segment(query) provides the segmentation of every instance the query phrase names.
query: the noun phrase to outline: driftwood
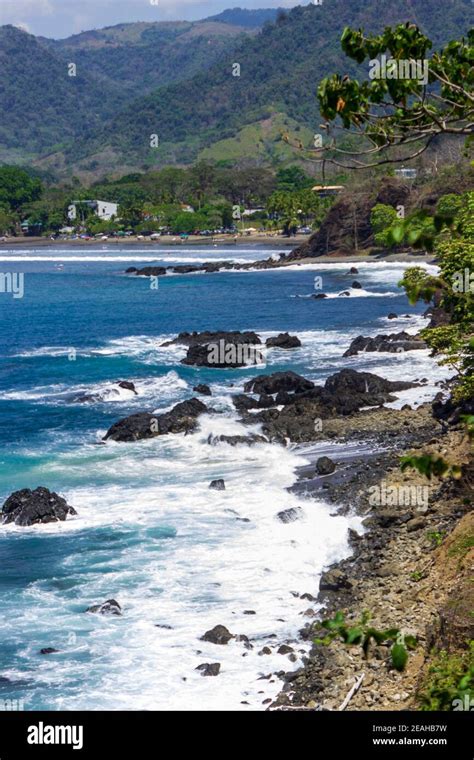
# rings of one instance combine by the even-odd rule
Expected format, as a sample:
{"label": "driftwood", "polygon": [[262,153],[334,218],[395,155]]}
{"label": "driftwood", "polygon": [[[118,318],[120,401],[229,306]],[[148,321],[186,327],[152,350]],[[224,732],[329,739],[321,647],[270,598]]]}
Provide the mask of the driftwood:
{"label": "driftwood", "polygon": [[337,710],[343,711],[347,706],[354,695],[359,689],[365,676],[365,673],[362,673],[359,678],[357,678],[355,683],[350,690],[346,696],[344,700]]}

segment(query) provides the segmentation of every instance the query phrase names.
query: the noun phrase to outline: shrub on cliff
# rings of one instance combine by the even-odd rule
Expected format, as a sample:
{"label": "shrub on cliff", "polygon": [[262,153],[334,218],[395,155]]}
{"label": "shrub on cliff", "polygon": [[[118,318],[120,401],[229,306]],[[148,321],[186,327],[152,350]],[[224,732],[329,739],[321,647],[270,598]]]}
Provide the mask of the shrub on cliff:
{"label": "shrub on cliff", "polygon": [[[450,202],[452,218],[438,212],[431,216],[424,212],[425,226],[413,240],[413,217],[408,217],[394,229],[396,241],[409,240],[414,247],[423,247],[426,243],[426,238],[430,238],[432,247],[437,257],[440,270],[437,277],[418,267],[407,269],[400,284],[404,287],[411,302],[422,300],[444,309],[450,315],[450,324],[424,329],[421,334],[433,353],[441,356],[440,363],[452,367],[458,375],[454,396],[459,401],[474,397],[474,339],[473,335],[474,313],[474,190],[460,196],[457,208]],[[437,206],[442,208],[447,206],[446,197]]]}
{"label": "shrub on cliff", "polygon": [[374,237],[376,244],[384,248],[392,248],[395,244],[389,233],[392,226],[396,222],[398,218],[396,210],[391,206],[379,203],[374,206],[371,212],[371,224],[374,231]]}

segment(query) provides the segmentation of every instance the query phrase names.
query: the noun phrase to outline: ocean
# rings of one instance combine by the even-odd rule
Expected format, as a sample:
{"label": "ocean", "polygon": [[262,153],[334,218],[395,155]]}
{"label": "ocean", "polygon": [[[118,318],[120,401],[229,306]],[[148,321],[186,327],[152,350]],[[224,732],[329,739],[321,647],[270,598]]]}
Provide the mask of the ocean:
{"label": "ocean", "polygon": [[[0,251],[0,272],[23,274],[23,298],[0,292],[0,505],[17,488],[44,486],[64,496],[79,513],[65,522],[31,527],[0,525],[0,699],[22,699],[26,710],[71,710],[262,709],[283,685],[276,676],[263,680],[260,676],[297,667],[309,645],[297,640],[309,603],[294,594],[316,593],[321,570],[349,553],[348,528],[362,529],[355,515],[334,516],[334,507],[322,501],[304,500],[286,490],[296,479],[295,471],[318,446],[212,446],[207,443],[209,434],[246,434],[231,401],[232,394],[243,392],[243,382],[258,374],[291,369],[318,383],[344,367],[367,370],[393,380],[430,379],[423,388],[404,391],[391,406],[416,405],[433,397],[446,374],[425,351],[341,357],[354,337],[403,330],[414,333],[425,324],[422,306],[411,306],[397,285],[407,265],[380,261],[358,262],[359,275],[349,276],[347,262],[292,267],[282,269],[165,276],[154,290],[148,279],[123,275],[126,267],[228,260],[247,262],[282,253],[278,248],[191,248],[184,245],[167,249],[87,247]],[[181,331],[254,330],[264,337],[287,331],[300,337],[301,349],[268,351],[266,366],[231,370],[195,368],[180,364],[185,348],[161,345]],[[196,383],[209,383],[213,397],[199,397],[217,413],[200,416],[198,430],[190,435],[169,435],[142,442],[98,444],[110,425],[135,411],[164,411],[193,395]],[[234,639],[225,647],[199,640],[205,631],[218,624],[250,638],[253,649]],[[122,617],[85,614],[87,606],[115,597],[124,609]],[[302,506],[302,519],[285,524],[275,518],[277,511]],[[293,641],[297,662],[276,653],[275,642]],[[198,664],[221,662],[219,677],[202,677]],[[320,276],[327,299],[313,300],[315,276]],[[139,396],[113,385],[121,379],[134,382]],[[356,278],[363,286],[348,297],[337,297]],[[226,491],[208,490],[210,480],[224,477]],[[85,393],[101,397],[94,403],[79,403],[76,398]],[[42,647],[55,647],[57,654],[40,655]],[[272,655],[258,654],[265,645],[274,647]],[[388,312],[398,313],[399,319],[387,320]]]}

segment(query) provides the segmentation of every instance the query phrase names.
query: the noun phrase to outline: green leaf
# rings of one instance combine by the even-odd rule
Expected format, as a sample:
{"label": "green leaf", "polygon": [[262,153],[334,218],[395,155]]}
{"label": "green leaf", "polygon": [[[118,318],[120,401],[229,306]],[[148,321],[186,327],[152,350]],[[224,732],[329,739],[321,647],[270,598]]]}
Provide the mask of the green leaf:
{"label": "green leaf", "polygon": [[405,644],[408,648],[409,649],[414,649],[417,647],[418,643],[417,638],[411,635],[405,635]]}
{"label": "green leaf", "polygon": [[388,629],[383,633],[384,637],[384,640],[395,639],[397,638],[400,632],[398,628],[390,628],[392,629]]}
{"label": "green leaf", "polygon": [[399,244],[403,241],[405,232],[403,225],[395,225],[397,226],[393,226],[390,230],[390,234],[394,242],[395,243]]}
{"label": "green leaf", "polygon": [[408,658],[408,654],[407,650],[404,645],[400,644],[394,644],[391,650],[391,657],[393,665],[397,671],[402,672],[405,668]]}
{"label": "green leaf", "polygon": [[363,634],[363,630],[359,627],[348,628],[346,640],[346,644],[353,644],[358,643],[361,641]]}

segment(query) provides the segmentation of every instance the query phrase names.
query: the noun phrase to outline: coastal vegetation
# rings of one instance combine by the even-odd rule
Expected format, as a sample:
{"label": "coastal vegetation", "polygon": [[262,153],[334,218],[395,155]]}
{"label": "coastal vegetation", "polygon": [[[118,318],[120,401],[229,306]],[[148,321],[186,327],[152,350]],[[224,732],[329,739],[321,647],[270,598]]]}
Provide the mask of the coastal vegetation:
{"label": "coastal vegetation", "polygon": [[321,627],[327,630],[327,634],[322,638],[316,638],[314,643],[328,645],[335,639],[341,639],[347,646],[356,645],[361,646],[364,658],[368,660],[370,652],[370,646],[372,642],[379,646],[388,642],[390,646],[390,655],[392,667],[401,672],[405,669],[408,658],[408,650],[416,648],[417,642],[414,636],[402,633],[399,628],[389,628],[381,631],[370,624],[371,613],[365,610],[360,620],[350,624],[346,622],[344,613],[340,611],[331,619],[326,619],[321,622]]}
{"label": "coastal vegetation", "polygon": [[[384,75],[369,70],[370,82],[336,74],[322,80],[318,88],[318,96],[321,113],[327,123],[325,127],[329,139],[324,146],[325,151],[330,153],[329,161],[347,168],[367,168],[388,163],[408,161],[422,154],[439,135],[470,136],[473,132],[474,107],[472,93],[474,82],[474,29],[467,28],[464,36],[452,40],[439,51],[429,54],[434,42],[415,24],[407,21],[392,28],[387,27],[383,34],[366,36],[363,31],[346,27],[341,38],[342,49],[349,58],[360,64],[366,61],[372,65],[389,51],[391,61]],[[340,119],[342,130],[350,130],[361,138],[356,148],[351,150],[338,147],[336,132]],[[413,62],[419,67],[413,72],[398,71],[397,65],[405,62]]]}
{"label": "coastal vegetation", "polygon": [[445,650],[440,651],[433,659],[424,682],[420,686],[417,697],[420,710],[431,711],[471,710],[474,698],[474,640],[468,650],[454,654],[450,654]]}
{"label": "coastal vegetation", "polygon": [[[470,399],[474,398],[474,280],[471,276],[474,271],[474,191],[458,197],[447,196],[439,201],[435,215],[422,215],[423,227],[413,227],[413,221],[409,218],[391,233],[401,239],[406,236],[414,246],[426,245],[426,237],[431,236],[432,243],[430,247],[434,250],[440,271],[435,277],[416,267],[407,269],[401,282],[412,304],[420,299],[442,309],[446,316],[445,324],[425,328],[421,335],[435,354],[440,355],[441,362],[453,368],[457,374],[457,380],[453,393],[456,400]],[[452,209],[453,217],[446,216],[447,205]]]}
{"label": "coastal vegetation", "polygon": [[[202,161],[189,168],[167,167],[158,171],[132,173],[117,180],[103,180],[88,187],[83,186],[77,181],[59,186],[39,177],[37,172],[13,166],[0,167],[0,233],[18,234],[19,224],[26,219],[37,234],[53,234],[65,226],[73,224],[67,217],[68,207],[73,200],[81,208],[75,227],[93,234],[112,234],[130,230],[139,233],[165,230],[176,234],[222,228],[238,230],[250,225],[263,229],[286,228],[308,224],[314,227],[319,225],[331,203],[330,199],[320,197],[311,190],[314,179],[296,165],[273,170],[265,168],[223,168],[209,162]],[[80,202],[92,198],[118,203],[118,212],[116,218],[105,220],[98,218],[88,206]]]}

